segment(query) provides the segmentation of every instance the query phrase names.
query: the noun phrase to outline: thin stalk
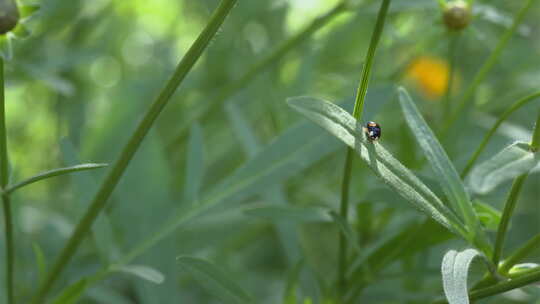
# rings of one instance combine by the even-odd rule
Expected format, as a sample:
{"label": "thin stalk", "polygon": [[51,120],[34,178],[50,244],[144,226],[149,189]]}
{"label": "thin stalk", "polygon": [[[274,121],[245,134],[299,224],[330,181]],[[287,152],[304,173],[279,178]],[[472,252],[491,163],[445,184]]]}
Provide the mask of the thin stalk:
{"label": "thin stalk", "polygon": [[[5,228],[6,250],[6,279],[7,301],[8,304],[14,303],[13,277],[14,271],[14,251],[12,215],[10,201],[8,195],[2,195]],[[3,190],[9,182],[7,143],[7,138],[5,112],[5,103],[4,68],[4,62],[2,57],[0,55],[0,185]]]}
{"label": "thin stalk", "polygon": [[216,33],[235,4],[237,0],[222,0],[212,16],[209,22],[178,65],[173,75],[162,90],[150,107],[122,151],[119,157],[112,167],[99,189],[83,217],[79,222],[73,233],[46,277],[41,284],[31,303],[37,304],[44,303],[46,296],[64,268],[75,253],[80,244],[89,231],[93,222],[104,207],[107,201],[144,138],[163,109]]}
{"label": "thin stalk", "polygon": [[[375,27],[371,39],[369,47],[367,52],[360,82],[357,91],[353,115],[359,123],[362,117],[365,99],[376,49],[384,28],[385,19],[390,5],[390,0],[383,0],[379,10]],[[353,154],[354,150],[348,147],[346,155],[341,195],[340,210],[340,215],[347,221],[349,205],[349,186],[352,174]],[[343,298],[346,290],[346,278],[347,250],[346,238],[344,234],[340,232],[339,241],[338,268],[338,287],[340,298]]]}
{"label": "thin stalk", "polygon": [[177,137],[169,144],[169,148],[173,146],[182,140],[184,132],[196,121],[202,118],[214,108],[219,107],[232,97],[239,91],[245,87],[254,80],[261,74],[261,72],[272,66],[290,51],[306,40],[340,14],[347,11],[347,1],[341,1],[326,13],[320,16],[315,19],[301,31],[281,44],[269,54],[253,65],[239,78],[222,89],[212,102],[204,104],[194,110],[190,114],[182,123],[179,128]]}
{"label": "thin stalk", "polygon": [[493,51],[484,63],[465,92],[453,114],[449,116],[443,124],[442,132],[444,135],[448,131],[455,121],[462,113],[470,99],[472,98],[480,84],[481,84],[493,67],[498,61],[500,56],[511,38],[517,30],[534,1],[532,0],[527,0],[526,4],[523,7],[518,13],[514,19],[513,23],[501,37],[498,43]]}
{"label": "thin stalk", "polygon": [[529,174],[527,173],[517,177],[514,181],[509,195],[505,205],[500,223],[498,227],[495,243],[493,256],[492,258],[493,264],[497,266],[500,260],[502,253],[503,246],[511,217],[515,208],[517,201],[519,195],[525,180]]}
{"label": "thin stalk", "polygon": [[449,38],[448,53],[449,71],[448,82],[446,90],[443,101],[443,105],[444,117],[447,117],[451,112],[451,97],[452,89],[454,81],[456,66],[457,52],[457,48],[459,41],[460,33],[448,32]]}
{"label": "thin stalk", "polygon": [[506,259],[503,262],[499,268],[499,272],[503,275],[506,275],[511,268],[520,261],[528,256],[536,249],[540,247],[540,233],[535,236],[529,240],[521,247],[512,254]]}
{"label": "thin stalk", "polygon": [[517,110],[526,105],[540,96],[540,91],[529,95],[516,102],[507,109],[498,119],[491,129],[487,132],[482,141],[469,160],[466,165],[461,174],[461,178],[465,178],[475,164],[480,155],[483,151],[492,137],[495,133],[501,124],[513,113]]}
{"label": "thin stalk", "polygon": [[[470,292],[469,297],[470,300],[476,300],[499,294],[515,289],[526,286],[533,283],[540,281],[540,270],[535,270],[513,278],[509,280],[484,288]],[[446,299],[433,302],[433,304],[443,304],[448,303]]]}
{"label": "thin stalk", "polygon": [[[502,253],[503,246],[504,242],[510,219],[512,215],[516,205],[519,194],[524,183],[528,175],[528,171],[527,173],[521,175],[516,178],[512,186],[509,196],[505,205],[497,233],[494,250],[493,259],[494,264],[498,266]],[[539,111],[533,134],[533,138],[531,144],[531,148],[536,147],[540,144],[540,113]]]}

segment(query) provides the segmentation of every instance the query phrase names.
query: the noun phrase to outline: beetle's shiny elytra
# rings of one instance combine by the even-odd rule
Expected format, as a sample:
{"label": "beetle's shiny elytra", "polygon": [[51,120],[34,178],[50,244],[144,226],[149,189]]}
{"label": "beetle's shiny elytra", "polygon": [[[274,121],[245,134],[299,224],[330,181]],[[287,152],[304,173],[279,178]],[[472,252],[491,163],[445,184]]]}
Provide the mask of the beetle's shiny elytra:
{"label": "beetle's shiny elytra", "polygon": [[365,130],[364,128],[367,138],[372,141],[379,139],[381,135],[381,128],[379,124],[375,122],[371,121],[369,121],[366,125]]}

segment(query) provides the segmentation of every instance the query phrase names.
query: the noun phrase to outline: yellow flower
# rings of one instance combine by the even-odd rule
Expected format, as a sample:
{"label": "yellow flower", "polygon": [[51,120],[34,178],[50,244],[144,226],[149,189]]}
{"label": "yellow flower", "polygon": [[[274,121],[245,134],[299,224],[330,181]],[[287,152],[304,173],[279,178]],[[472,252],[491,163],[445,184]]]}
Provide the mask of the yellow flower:
{"label": "yellow flower", "polygon": [[449,77],[449,66],[447,62],[439,58],[431,56],[422,56],[413,60],[406,70],[406,75],[408,79],[412,80],[422,94],[429,99],[438,99],[446,93]]}

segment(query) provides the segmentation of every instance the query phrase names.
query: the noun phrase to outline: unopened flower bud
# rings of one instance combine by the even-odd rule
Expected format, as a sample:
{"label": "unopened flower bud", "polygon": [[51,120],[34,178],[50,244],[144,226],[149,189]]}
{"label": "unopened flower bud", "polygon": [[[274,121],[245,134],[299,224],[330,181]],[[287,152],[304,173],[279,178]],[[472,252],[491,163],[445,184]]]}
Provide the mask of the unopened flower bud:
{"label": "unopened flower bud", "polygon": [[469,5],[465,1],[459,0],[455,0],[446,4],[444,9],[443,16],[443,20],[448,29],[458,31],[466,27],[470,23],[471,19],[471,10]]}

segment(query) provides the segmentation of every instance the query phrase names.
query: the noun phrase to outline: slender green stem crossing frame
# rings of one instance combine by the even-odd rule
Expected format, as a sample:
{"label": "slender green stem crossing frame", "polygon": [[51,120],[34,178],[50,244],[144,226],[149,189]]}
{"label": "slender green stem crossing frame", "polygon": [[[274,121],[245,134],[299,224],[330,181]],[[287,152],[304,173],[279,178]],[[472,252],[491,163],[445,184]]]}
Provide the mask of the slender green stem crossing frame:
{"label": "slender green stem crossing frame", "polygon": [[[14,270],[14,253],[13,230],[13,224],[10,199],[8,195],[2,195],[3,210],[5,226],[6,252],[6,282],[7,304],[14,304],[13,278]],[[5,111],[4,60],[0,55],[0,185],[2,189],[5,189],[9,181],[7,143],[6,120],[5,115]]]}
{"label": "slender green stem crossing frame", "polygon": [[[364,65],[361,78],[357,92],[353,113],[353,117],[359,122],[361,122],[362,115],[372,67],[376,49],[384,28],[385,19],[390,5],[390,0],[383,0],[379,10],[375,27],[371,39]],[[352,168],[354,149],[347,148],[344,170],[343,180],[341,190],[340,214],[344,220],[347,220],[349,205],[349,187],[352,174]],[[347,250],[346,236],[340,232],[339,241],[338,270],[338,287],[340,298],[343,298],[346,288]]]}
{"label": "slender green stem crossing frame", "polygon": [[204,29],[177,66],[176,70],[156,99],[152,104],[139,124],[103,182],[83,217],[79,222],[70,238],[40,286],[31,303],[37,304],[45,302],[45,298],[62,271],[75,253],[85,236],[90,230],[92,224],[103,208],[119,181],[128,165],[144,138],[163,109],[193,66],[199,58],[226,18],[237,1],[233,0],[222,0]]}
{"label": "slender green stem crossing frame", "polygon": [[461,174],[461,177],[464,179],[473,167],[481,154],[489,142],[492,137],[500,126],[512,113],[540,97],[540,91],[529,95],[519,100],[509,107],[498,119],[491,129],[487,132],[482,141],[469,160],[466,165]]}

